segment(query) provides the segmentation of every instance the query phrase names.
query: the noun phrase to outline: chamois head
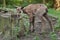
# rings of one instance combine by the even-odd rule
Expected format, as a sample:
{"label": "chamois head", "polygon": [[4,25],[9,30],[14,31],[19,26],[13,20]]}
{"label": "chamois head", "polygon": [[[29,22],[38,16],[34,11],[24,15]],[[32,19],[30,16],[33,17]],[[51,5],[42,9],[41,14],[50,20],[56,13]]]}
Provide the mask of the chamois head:
{"label": "chamois head", "polygon": [[23,12],[23,7],[17,7],[17,12],[19,13]]}

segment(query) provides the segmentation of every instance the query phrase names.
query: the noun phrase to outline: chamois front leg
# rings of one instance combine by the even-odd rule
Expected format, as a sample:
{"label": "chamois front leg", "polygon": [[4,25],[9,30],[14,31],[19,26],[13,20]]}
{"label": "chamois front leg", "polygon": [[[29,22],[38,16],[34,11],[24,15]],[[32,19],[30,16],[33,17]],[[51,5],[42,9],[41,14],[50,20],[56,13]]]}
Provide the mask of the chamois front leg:
{"label": "chamois front leg", "polygon": [[32,32],[34,32],[34,18],[32,14],[29,19],[30,23],[29,31]]}

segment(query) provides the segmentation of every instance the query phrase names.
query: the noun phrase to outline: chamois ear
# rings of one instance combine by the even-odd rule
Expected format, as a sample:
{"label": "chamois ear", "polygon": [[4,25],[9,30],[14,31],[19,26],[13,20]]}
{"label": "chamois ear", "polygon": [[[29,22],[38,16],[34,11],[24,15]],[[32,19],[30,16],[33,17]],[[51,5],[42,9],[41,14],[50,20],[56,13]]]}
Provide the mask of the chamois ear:
{"label": "chamois ear", "polygon": [[46,12],[48,12],[48,9],[46,7]]}
{"label": "chamois ear", "polygon": [[21,7],[22,10],[24,7]]}

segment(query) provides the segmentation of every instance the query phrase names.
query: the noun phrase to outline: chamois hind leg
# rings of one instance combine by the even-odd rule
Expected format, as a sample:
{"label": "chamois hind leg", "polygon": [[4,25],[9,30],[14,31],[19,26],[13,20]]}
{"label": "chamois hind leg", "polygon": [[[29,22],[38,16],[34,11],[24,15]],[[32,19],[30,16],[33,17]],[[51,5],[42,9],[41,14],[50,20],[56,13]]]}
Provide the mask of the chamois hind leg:
{"label": "chamois hind leg", "polygon": [[51,19],[49,18],[47,14],[44,15],[44,16],[47,20],[49,23],[51,30],[52,31],[54,32],[53,24]]}

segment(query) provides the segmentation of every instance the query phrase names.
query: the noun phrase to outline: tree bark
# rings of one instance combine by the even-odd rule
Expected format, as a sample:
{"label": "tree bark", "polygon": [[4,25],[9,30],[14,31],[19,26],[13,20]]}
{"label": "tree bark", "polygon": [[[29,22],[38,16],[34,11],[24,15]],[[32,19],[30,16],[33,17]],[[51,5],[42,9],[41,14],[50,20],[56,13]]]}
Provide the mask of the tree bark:
{"label": "tree bark", "polygon": [[5,9],[6,5],[6,0],[3,0],[3,6]]}
{"label": "tree bark", "polygon": [[47,3],[45,1],[45,0],[43,0],[43,4]]}

